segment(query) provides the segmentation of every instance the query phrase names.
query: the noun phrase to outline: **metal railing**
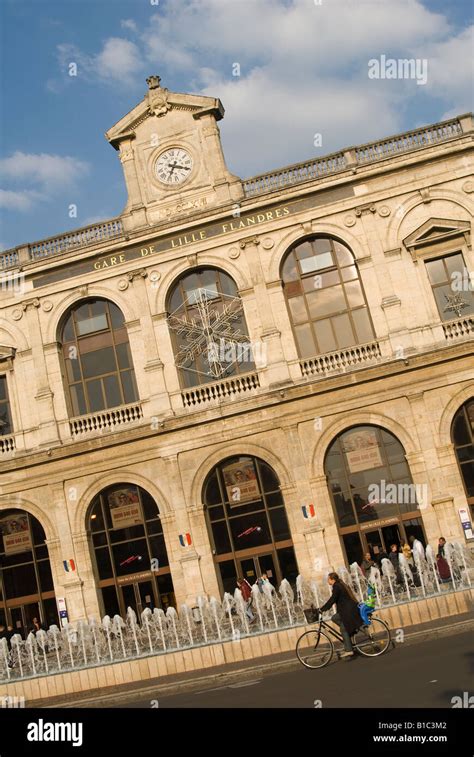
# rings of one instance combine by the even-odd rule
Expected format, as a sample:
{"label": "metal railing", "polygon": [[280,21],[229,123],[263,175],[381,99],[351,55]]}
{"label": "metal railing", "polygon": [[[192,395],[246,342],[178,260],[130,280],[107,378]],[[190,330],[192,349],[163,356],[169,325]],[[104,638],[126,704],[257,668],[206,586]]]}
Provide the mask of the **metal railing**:
{"label": "metal railing", "polygon": [[463,131],[460,121],[456,118],[448,121],[415,130],[381,140],[374,143],[360,146],[355,148],[356,159],[359,164],[377,161],[392,157],[398,154],[426,147],[461,136]]}
{"label": "metal railing", "polygon": [[349,368],[353,368],[365,363],[376,362],[381,358],[381,352],[379,344],[376,340],[362,345],[358,345],[306,359],[300,361],[301,372],[304,377],[316,375],[324,375],[331,372],[338,372],[345,371]]}
{"label": "metal railing", "polygon": [[15,451],[16,446],[15,443],[15,439],[13,435],[8,436],[0,436],[0,454],[6,454]]}
{"label": "metal railing", "polygon": [[63,253],[73,249],[84,247],[99,242],[115,238],[123,235],[123,229],[121,219],[115,219],[106,222],[67,233],[57,237],[34,243],[29,246],[29,253],[31,261]]}
{"label": "metal railing", "polygon": [[235,376],[218,382],[202,385],[191,389],[185,390],[181,393],[184,406],[189,407],[198,406],[216,400],[233,397],[260,388],[259,378],[257,372],[240,376]]}
{"label": "metal railing", "polygon": [[249,197],[277,190],[289,185],[297,184],[309,180],[322,178],[326,176],[347,169],[347,161],[343,152],[339,152],[325,157],[308,161],[275,171],[247,179],[243,183],[245,195]]}
{"label": "metal railing", "polygon": [[119,426],[126,425],[143,419],[143,412],[140,402],[131,404],[69,419],[69,423],[71,436],[75,438],[92,433],[101,433],[113,431]]}
{"label": "metal railing", "polygon": [[[273,192],[285,187],[323,178],[346,170],[373,163],[405,153],[425,148],[460,137],[465,133],[473,132],[470,114],[396,135],[367,144],[345,149],[329,155],[309,160],[245,179],[243,185],[246,197],[258,196]],[[14,248],[0,253],[0,268],[8,268],[27,262],[61,254],[74,249],[80,249],[99,242],[122,237],[124,233],[120,218],[116,218],[20,247]]]}
{"label": "metal railing", "polygon": [[474,316],[467,316],[453,321],[447,322],[442,324],[444,333],[446,340],[450,340],[474,334]]}
{"label": "metal railing", "polygon": [[247,197],[258,195],[276,190],[288,185],[297,184],[312,179],[316,179],[351,168],[386,159],[407,152],[426,147],[458,137],[464,133],[460,118],[455,118],[450,120],[431,125],[356,147],[349,148],[325,157],[297,164],[275,171],[252,177],[244,181],[244,189]]}

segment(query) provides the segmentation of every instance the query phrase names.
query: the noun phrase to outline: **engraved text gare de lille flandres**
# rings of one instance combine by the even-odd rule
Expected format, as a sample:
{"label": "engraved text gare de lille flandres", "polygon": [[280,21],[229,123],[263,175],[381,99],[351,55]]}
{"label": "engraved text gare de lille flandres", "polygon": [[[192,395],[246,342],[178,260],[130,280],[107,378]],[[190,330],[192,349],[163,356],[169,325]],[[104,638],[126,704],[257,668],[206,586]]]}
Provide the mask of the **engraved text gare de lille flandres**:
{"label": "engraved text gare de lille flandres", "polygon": [[[236,219],[221,224],[218,233],[212,228],[213,233],[209,235],[206,229],[192,232],[172,238],[168,240],[158,248],[157,244],[153,244],[139,248],[142,257],[147,257],[161,251],[178,248],[204,240],[210,236],[217,236],[241,229],[246,228],[271,220],[282,218],[290,213],[290,208],[286,206],[282,207],[260,213],[240,219]],[[111,267],[127,261],[126,253],[120,253],[98,260],[93,265],[93,269],[98,270]]]}

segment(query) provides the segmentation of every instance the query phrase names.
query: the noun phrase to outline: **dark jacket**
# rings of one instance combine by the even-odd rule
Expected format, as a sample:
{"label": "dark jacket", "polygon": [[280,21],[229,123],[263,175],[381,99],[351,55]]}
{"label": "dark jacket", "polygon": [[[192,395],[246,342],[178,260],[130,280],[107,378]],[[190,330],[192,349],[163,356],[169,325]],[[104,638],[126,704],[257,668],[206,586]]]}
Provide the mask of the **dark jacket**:
{"label": "dark jacket", "polygon": [[327,611],[335,604],[338,613],[348,633],[353,634],[363,623],[358,607],[358,603],[351,598],[344,587],[340,582],[336,582],[332,588],[332,594],[328,601],[320,608],[321,613]]}

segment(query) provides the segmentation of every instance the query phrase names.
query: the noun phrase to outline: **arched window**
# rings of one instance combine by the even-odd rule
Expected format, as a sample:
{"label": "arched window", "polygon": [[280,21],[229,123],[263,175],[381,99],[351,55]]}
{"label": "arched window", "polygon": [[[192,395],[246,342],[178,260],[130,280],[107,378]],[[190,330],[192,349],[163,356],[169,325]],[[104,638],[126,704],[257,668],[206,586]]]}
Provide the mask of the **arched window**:
{"label": "arched window", "polygon": [[173,287],[168,300],[168,323],[172,335],[175,363],[178,369],[183,388],[195,386],[253,370],[255,366],[241,299],[234,281],[225,273],[216,269],[204,268],[185,274]]}
{"label": "arched window", "polygon": [[61,340],[64,363],[72,413],[75,416],[99,411],[137,401],[138,396],[127,331],[122,313],[116,305],[103,299],[91,299],[77,304],[70,309],[61,331]]}
{"label": "arched window", "polygon": [[364,293],[353,254],[347,246],[336,240],[326,237],[314,237],[295,244],[286,257],[282,269],[282,277],[287,304],[300,358],[306,358],[351,346],[366,343],[374,339],[374,332]]}
{"label": "arched window", "polygon": [[103,490],[92,502],[88,511],[87,526],[98,585],[101,589],[104,611],[110,616],[117,614],[124,616],[129,606],[139,615],[147,606],[151,609],[175,605],[174,590],[158,507],[149,493],[140,487],[125,483],[120,483]]}
{"label": "arched window", "polygon": [[474,519],[474,398],[470,398],[457,412],[454,417],[452,424],[451,435],[463,482],[468,502],[470,505],[472,515]]}
{"label": "arched window", "polygon": [[37,618],[47,627],[58,622],[58,617],[48,550],[45,540],[45,532],[40,522],[32,515],[22,510],[13,509],[0,512],[0,623],[6,626],[11,625],[25,640],[32,627],[33,618]]}
{"label": "arched window", "polygon": [[419,507],[424,503],[427,493],[424,488],[413,484],[403,446],[393,434],[382,428],[368,425],[354,427],[339,434],[327,450],[324,466],[337,523],[349,564],[355,561],[360,563],[363,554],[369,550],[376,560],[389,552],[392,544],[399,545],[413,534],[425,542]]}
{"label": "arched window", "polygon": [[233,592],[236,586],[238,576],[246,578],[252,585],[262,573],[266,572],[270,581],[276,586],[285,578],[292,582],[296,580],[298,571],[282,493],[278,479],[272,468],[260,459],[247,456],[237,456],[225,460],[215,467],[206,479],[203,491],[203,500],[206,511],[208,529],[213,546],[214,559],[218,569],[218,577],[223,591]]}

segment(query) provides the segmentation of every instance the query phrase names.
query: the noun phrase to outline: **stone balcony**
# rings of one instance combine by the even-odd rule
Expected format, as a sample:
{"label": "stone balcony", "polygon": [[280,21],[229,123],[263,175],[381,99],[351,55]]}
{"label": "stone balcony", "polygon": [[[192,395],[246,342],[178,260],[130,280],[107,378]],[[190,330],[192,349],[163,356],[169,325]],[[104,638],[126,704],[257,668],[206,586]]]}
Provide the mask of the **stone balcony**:
{"label": "stone balcony", "polygon": [[[363,145],[349,148],[332,154],[289,166],[243,180],[245,198],[263,197],[288,187],[320,182],[331,176],[350,170],[354,172],[361,168],[455,140],[473,131],[472,114],[466,114],[458,117]],[[53,258],[72,251],[87,249],[103,242],[125,240],[126,236],[120,217],[109,220],[32,243],[19,246],[0,253],[0,269],[8,269],[20,267],[26,264],[47,258]]]}

